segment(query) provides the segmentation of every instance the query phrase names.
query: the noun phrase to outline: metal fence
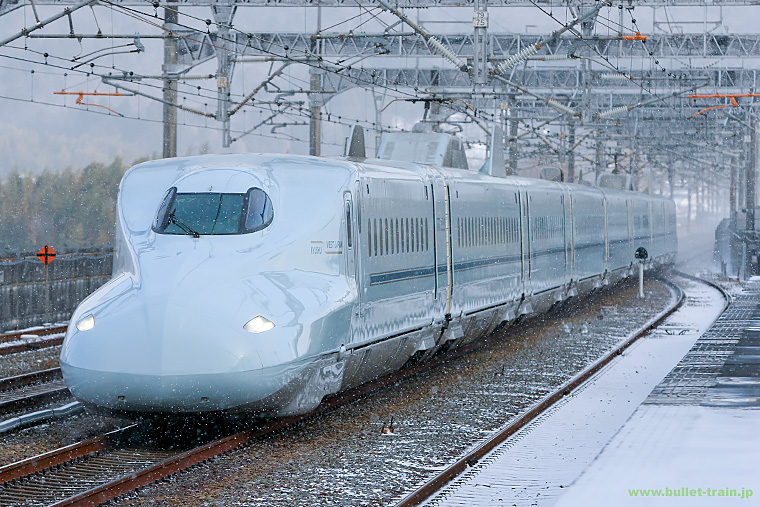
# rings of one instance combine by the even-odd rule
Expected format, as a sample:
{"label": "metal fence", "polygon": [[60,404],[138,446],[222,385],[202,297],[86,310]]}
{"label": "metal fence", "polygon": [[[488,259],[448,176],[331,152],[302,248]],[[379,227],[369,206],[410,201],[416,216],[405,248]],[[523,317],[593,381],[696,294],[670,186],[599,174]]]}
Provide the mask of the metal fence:
{"label": "metal fence", "polygon": [[48,267],[49,310],[46,301],[45,265],[37,259],[35,253],[0,254],[0,332],[33,326],[48,322],[58,322],[68,320],[72,312],[81,301],[110,278],[112,269],[112,247],[59,251]]}

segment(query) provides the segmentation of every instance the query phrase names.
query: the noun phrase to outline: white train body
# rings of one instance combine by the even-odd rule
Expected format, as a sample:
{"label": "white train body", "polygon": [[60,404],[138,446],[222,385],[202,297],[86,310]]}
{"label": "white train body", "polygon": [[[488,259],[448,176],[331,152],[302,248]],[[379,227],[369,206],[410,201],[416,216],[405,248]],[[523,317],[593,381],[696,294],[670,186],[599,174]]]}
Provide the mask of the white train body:
{"label": "white train body", "polygon": [[[402,367],[412,356],[425,358],[444,347],[458,346],[483,337],[500,324],[524,314],[546,311],[554,303],[632,274],[635,249],[642,246],[649,250],[647,269],[672,263],[677,252],[674,202],[656,196],[514,177],[493,177],[478,172],[383,160],[349,160],[280,155],[224,155],[161,160],[137,165],[124,176],[119,193],[113,279],[82,302],[73,316],[59,357],[65,380],[74,396],[91,406],[111,412],[180,414],[223,411],[242,411],[269,416],[304,413],[318,406],[322,398]],[[186,216],[183,228],[161,210],[174,209],[180,219],[181,203],[217,199],[243,203],[244,218],[220,232],[192,234],[194,222]],[[253,214],[254,202],[265,202],[262,192],[271,200]]]}

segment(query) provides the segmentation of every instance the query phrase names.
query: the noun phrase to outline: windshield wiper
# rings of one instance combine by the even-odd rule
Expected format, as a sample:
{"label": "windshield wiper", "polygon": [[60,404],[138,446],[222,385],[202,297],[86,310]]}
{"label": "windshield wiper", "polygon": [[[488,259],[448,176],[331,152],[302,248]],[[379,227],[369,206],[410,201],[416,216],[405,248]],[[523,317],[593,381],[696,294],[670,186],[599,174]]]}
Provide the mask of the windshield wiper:
{"label": "windshield wiper", "polygon": [[189,226],[183,221],[176,216],[172,210],[168,217],[168,222],[173,223],[179,227],[185,232],[191,234],[195,238],[199,238],[200,234]]}

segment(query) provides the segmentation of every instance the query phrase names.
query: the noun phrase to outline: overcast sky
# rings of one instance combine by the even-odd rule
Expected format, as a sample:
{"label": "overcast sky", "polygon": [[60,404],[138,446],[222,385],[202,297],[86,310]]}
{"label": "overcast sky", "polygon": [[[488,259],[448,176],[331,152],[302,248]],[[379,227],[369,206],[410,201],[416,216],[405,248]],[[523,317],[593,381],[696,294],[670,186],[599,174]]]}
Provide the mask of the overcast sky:
{"label": "overcast sky", "polygon": [[[160,156],[162,149],[161,105],[145,98],[131,97],[84,97],[84,101],[104,105],[124,115],[120,117],[100,107],[75,105],[76,96],[52,95],[57,90],[112,92],[112,88],[102,85],[98,78],[68,69],[74,64],[67,60],[112,45],[107,41],[86,40],[20,39],[0,50],[0,177],[13,170],[35,173],[47,169],[58,171],[70,166],[77,168],[93,161],[108,162],[118,155],[128,163],[139,157]],[[239,8],[234,26],[244,31],[316,31],[316,8],[251,8]],[[159,34],[158,29],[149,22],[161,24],[161,19],[137,20],[118,10],[97,6],[92,10],[84,7],[72,15],[77,33],[95,33],[99,27],[104,33]],[[308,127],[290,126],[272,134],[269,125],[233,144],[227,151],[240,152],[270,151],[306,154]],[[222,151],[220,127],[214,120],[179,112],[179,155]],[[557,23],[535,8],[507,9],[491,9],[491,31],[517,33],[545,33],[557,27]],[[163,53],[161,40],[141,39],[147,51],[139,54],[111,55],[94,60],[98,65],[150,75],[160,75]],[[374,121],[375,111],[371,94],[361,89],[355,89],[330,100],[327,110],[337,117]],[[452,22],[425,24],[428,29],[437,33],[472,31],[470,9],[435,8],[415,12],[415,19]],[[746,33],[757,32],[760,7],[723,9],[724,24],[718,32]],[[246,94],[266,77],[270,64],[238,64],[232,84],[233,93]],[[383,125],[408,127],[421,118],[422,106],[396,101],[383,114]],[[180,101],[189,106],[214,112],[215,80],[193,82],[203,86],[202,94],[180,93]],[[31,8],[17,10],[0,18],[0,39],[34,24]],[[323,128],[323,155],[339,154],[348,126],[326,124]],[[284,90],[308,87],[308,73],[304,67],[293,65],[276,83]],[[667,19],[721,19],[718,8],[705,9],[693,7],[687,10],[669,9]],[[322,10],[322,28],[361,14],[358,7]],[[234,118],[233,130],[247,129],[268,116],[266,111],[247,109]],[[376,31],[369,16],[365,13],[350,22],[337,26],[329,31],[347,30],[364,23],[358,30]],[[638,7],[634,12],[643,31],[652,29],[652,10]],[[35,33],[68,33],[68,21],[64,18]],[[217,61],[213,60],[189,72],[193,75],[215,73]],[[183,8],[182,12],[204,19],[210,16],[210,8]],[[160,81],[140,85],[141,91],[160,97]],[[59,7],[38,7],[42,19],[61,11]],[[183,17],[179,22],[203,29],[206,24]],[[306,117],[296,116],[278,118],[273,121],[304,122]],[[553,15],[564,21],[566,9],[556,8]],[[702,25],[679,25],[691,31],[700,31]],[[49,67],[25,61],[42,62],[47,51]],[[439,59],[424,64],[443,66],[449,65]],[[615,9],[603,16],[618,20]],[[382,106],[387,105],[396,94],[390,92]],[[660,8],[657,16],[664,21],[666,12]],[[117,46],[131,42],[122,40],[112,43]],[[140,9],[153,15],[153,7]],[[624,16],[625,25],[630,26],[630,16]],[[294,97],[305,101],[305,94]],[[125,49],[117,47],[107,53]]]}

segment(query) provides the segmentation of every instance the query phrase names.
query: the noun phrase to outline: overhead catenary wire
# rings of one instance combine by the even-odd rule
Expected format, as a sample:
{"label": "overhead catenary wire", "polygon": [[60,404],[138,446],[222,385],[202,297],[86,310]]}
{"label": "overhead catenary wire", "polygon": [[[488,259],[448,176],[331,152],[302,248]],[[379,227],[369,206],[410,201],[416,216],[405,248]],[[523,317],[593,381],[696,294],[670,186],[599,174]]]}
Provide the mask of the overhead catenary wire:
{"label": "overhead catenary wire", "polygon": [[469,72],[468,64],[459,58],[437,38],[419,26],[410,19],[401,11],[393,7],[384,0],[376,0],[383,9],[399,18],[421,36],[422,36],[432,49],[441,56],[452,63],[460,70],[464,72]]}
{"label": "overhead catenary wire", "polygon": [[[0,41],[0,47],[4,46],[9,43],[17,39],[25,36],[32,32],[44,27],[50,23],[70,14],[75,11],[92,4],[99,0],[84,0],[70,7],[65,7],[61,12],[49,17],[42,21],[38,21],[35,25],[23,29],[19,32]],[[37,14],[35,8],[35,16]]]}
{"label": "overhead catenary wire", "polygon": [[[549,98],[543,97],[544,102],[548,105],[566,114],[571,114],[576,113],[571,108],[565,105],[560,103],[553,98]],[[325,70],[330,71],[326,62],[318,61],[316,67]],[[345,69],[338,68],[331,71],[337,74],[343,73],[345,77]],[[420,93],[415,90],[415,92],[407,95],[415,97],[420,97],[420,95],[424,95],[425,92]],[[397,92],[401,93],[403,91],[398,88],[389,87],[388,89]],[[312,56],[304,57],[305,58],[309,58],[311,59],[316,58],[316,54]],[[377,82],[372,81],[370,86],[374,86]],[[208,100],[215,100],[215,97],[208,97]],[[534,94],[533,97],[539,100],[537,94]],[[201,30],[195,30],[199,33],[203,33]],[[303,54],[312,54],[307,51]],[[547,55],[548,58],[555,55]],[[38,62],[39,66],[43,63]],[[493,118],[494,114],[489,117]],[[208,89],[204,88],[204,92]],[[297,57],[293,57],[294,60]],[[364,72],[363,68],[361,72]],[[487,113],[485,116],[488,117]],[[562,109],[564,106],[564,110]],[[445,50],[446,49],[444,45]]]}
{"label": "overhead catenary wire", "polygon": [[[599,1],[595,7],[582,16],[576,18],[571,22],[564,24],[562,28],[554,32],[545,40],[542,39],[535,43],[528,45],[518,53],[512,56],[496,67],[495,72],[499,74],[503,74],[516,65],[524,61],[539,51],[543,46],[551,43],[560,37],[564,32],[571,31],[578,35],[574,30],[574,26],[596,15],[603,6],[610,2]],[[532,3],[538,7],[536,3],[531,0]]]}

